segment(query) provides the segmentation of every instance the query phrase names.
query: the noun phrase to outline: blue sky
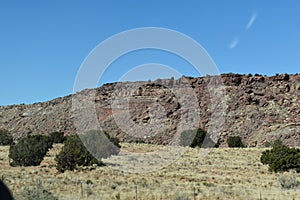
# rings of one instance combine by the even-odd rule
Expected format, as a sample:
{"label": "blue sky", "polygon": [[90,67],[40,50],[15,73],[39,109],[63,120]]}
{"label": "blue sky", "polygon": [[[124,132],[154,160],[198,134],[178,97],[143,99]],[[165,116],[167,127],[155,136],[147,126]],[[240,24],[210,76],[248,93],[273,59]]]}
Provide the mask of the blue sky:
{"label": "blue sky", "polygon": [[[270,75],[277,73],[299,73],[300,23],[300,1],[294,0],[279,1],[273,0],[228,0],[224,1],[208,0],[180,1],[172,0],[135,0],[117,1],[113,0],[65,1],[56,0],[40,1],[26,1],[0,0],[0,66],[1,70],[0,89],[0,105],[41,102],[72,93],[75,79],[80,66],[86,57],[98,44],[114,34],[134,28],[149,27],[161,27],[176,30],[189,36],[203,46],[213,59],[221,73],[256,73]],[[147,63],[159,63],[173,67],[182,74],[193,76],[201,76],[187,62],[178,57],[168,53],[154,50],[145,50],[128,54],[115,61],[103,77],[100,83],[117,81],[127,71],[139,65]],[[148,78],[155,79],[155,75]]]}

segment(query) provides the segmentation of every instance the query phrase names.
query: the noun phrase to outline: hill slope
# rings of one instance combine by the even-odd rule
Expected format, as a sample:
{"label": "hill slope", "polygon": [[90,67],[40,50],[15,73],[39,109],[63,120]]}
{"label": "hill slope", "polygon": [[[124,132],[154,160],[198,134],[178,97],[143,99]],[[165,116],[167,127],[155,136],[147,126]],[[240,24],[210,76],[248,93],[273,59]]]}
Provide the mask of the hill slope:
{"label": "hill slope", "polygon": [[[211,94],[207,87],[207,80],[214,77],[203,77],[197,78],[183,77],[177,80],[171,79],[157,80],[153,82],[118,83],[106,84],[99,88],[85,90],[78,93],[46,102],[29,105],[0,106],[0,129],[9,129],[16,138],[29,134],[45,134],[55,131],[62,131],[69,135],[77,132],[73,122],[75,113],[81,110],[72,106],[72,100],[82,95],[88,102],[92,102],[100,125],[105,130],[125,142],[142,141],[159,144],[167,144],[172,140],[180,122],[194,117],[185,115],[186,111],[194,108],[182,106],[188,103],[190,99],[181,99],[172,92],[181,85],[192,88],[197,97],[199,105],[195,112],[199,114],[199,127],[207,129],[211,123],[212,107]],[[249,146],[262,146],[265,141],[281,138],[286,144],[293,146],[300,146],[300,75],[280,75],[268,77],[264,76],[248,76],[236,74],[224,74],[220,76],[223,83],[224,98],[218,100],[226,103],[225,122],[220,131],[219,141],[224,147],[226,139],[229,135],[240,135]],[[161,125],[161,129],[150,134],[142,134],[137,131],[132,134],[127,134],[116,121],[115,115],[121,115],[125,112],[129,113],[127,121],[141,127],[149,125]],[[116,95],[127,96],[126,109],[123,103],[115,103]],[[162,116],[158,112],[164,112]]]}

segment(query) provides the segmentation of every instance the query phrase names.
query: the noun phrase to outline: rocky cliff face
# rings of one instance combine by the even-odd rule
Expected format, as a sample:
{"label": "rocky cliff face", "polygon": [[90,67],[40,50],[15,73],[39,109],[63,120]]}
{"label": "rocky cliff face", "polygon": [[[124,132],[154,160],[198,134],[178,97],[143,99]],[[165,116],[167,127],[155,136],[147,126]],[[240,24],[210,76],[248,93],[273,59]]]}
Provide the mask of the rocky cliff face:
{"label": "rocky cliff face", "polygon": [[[249,146],[263,146],[264,142],[279,138],[291,146],[300,146],[300,75],[280,75],[268,77],[264,76],[248,76],[236,74],[224,74],[220,76],[222,83],[220,87],[224,92],[222,98],[212,101],[212,92],[207,86],[215,77],[203,77],[199,78],[183,77],[177,80],[171,79],[157,80],[153,82],[117,83],[107,84],[93,90],[84,90],[78,93],[46,102],[29,105],[0,106],[0,129],[8,129],[14,134],[15,138],[30,134],[47,134],[54,131],[62,131],[68,134],[73,134],[81,128],[74,126],[74,120],[78,121],[77,114],[83,112],[82,108],[74,105],[74,100],[80,96],[80,104],[90,103],[95,112],[95,116],[101,128],[127,142],[138,141],[161,144],[167,144],[174,141],[177,131],[198,126],[207,130],[212,124],[212,114],[220,112],[212,105],[221,102],[226,104],[225,109],[224,121],[218,130],[219,134],[215,138],[225,147],[227,137],[231,135],[240,135]],[[90,123],[89,119],[82,119],[82,126],[88,128]],[[188,97],[194,94],[197,100],[197,106],[192,105],[193,100]],[[191,110],[197,114],[191,116]]]}

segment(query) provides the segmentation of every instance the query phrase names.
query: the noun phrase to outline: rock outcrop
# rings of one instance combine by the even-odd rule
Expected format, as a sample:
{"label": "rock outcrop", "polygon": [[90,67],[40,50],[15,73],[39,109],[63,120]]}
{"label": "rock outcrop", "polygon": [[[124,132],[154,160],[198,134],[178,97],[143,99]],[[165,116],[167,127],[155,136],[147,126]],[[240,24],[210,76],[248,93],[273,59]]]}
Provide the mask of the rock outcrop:
{"label": "rock outcrop", "polygon": [[[224,112],[224,123],[220,123],[215,139],[225,146],[227,137],[231,135],[240,135],[248,146],[262,146],[265,142],[280,138],[286,144],[292,146],[300,146],[300,75],[292,75],[284,74],[274,76],[223,74],[219,77],[222,82],[218,84],[225,93],[212,101],[213,92],[217,92],[218,88],[211,90],[208,86],[216,77],[207,76],[198,78],[184,77],[177,80],[172,79],[159,79],[155,81],[129,83],[131,82],[105,84],[100,88],[84,90],[78,93],[46,102],[27,105],[0,106],[0,129],[7,129],[11,131],[16,139],[29,134],[47,134],[54,131],[62,131],[66,134],[75,134],[80,128],[74,125],[74,120],[78,120],[77,115],[84,111],[89,113],[78,105],[83,105],[87,102],[91,104],[100,127],[112,135],[118,137],[123,141],[130,142],[140,141],[159,144],[168,144],[175,141],[177,130],[196,127],[195,125],[210,131],[210,127],[219,122],[214,122],[212,115],[219,112]],[[87,128],[94,119],[85,119],[80,123]],[[224,103],[223,110],[215,110],[220,108],[213,104]],[[192,98],[194,93],[197,100],[197,107],[190,102],[195,102]],[[81,99],[74,107],[74,99]]]}

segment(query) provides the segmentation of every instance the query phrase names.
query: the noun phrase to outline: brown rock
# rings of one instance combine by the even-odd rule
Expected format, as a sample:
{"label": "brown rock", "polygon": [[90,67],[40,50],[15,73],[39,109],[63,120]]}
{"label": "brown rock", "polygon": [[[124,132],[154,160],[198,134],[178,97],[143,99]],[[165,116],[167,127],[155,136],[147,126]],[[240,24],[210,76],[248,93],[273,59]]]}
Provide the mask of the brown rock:
{"label": "brown rock", "polygon": [[[75,94],[45,102],[27,105],[0,106],[0,129],[8,129],[18,138],[28,134],[46,134],[56,131],[62,131],[68,134],[76,133],[74,122],[74,113],[85,112],[78,108],[72,109],[72,99],[81,95],[86,99],[81,104],[89,102],[95,109],[101,127],[109,133],[118,137],[123,141],[136,141],[135,137],[124,132],[115,121],[114,116],[123,113],[128,109],[131,116],[127,122],[141,126],[156,124],[163,127],[150,137],[146,137],[145,141],[151,143],[168,144],[172,139],[182,121],[186,122],[185,126],[189,128],[189,124],[195,117],[188,115],[192,111],[199,113],[199,127],[209,130],[210,124],[220,124],[220,138],[221,146],[226,146],[226,138],[232,134],[238,134],[242,136],[246,143],[261,147],[263,141],[279,137],[286,143],[290,145],[300,144],[299,128],[297,124],[300,120],[300,75],[290,75],[286,74],[275,76],[248,76],[236,74],[222,74],[221,79],[224,86],[225,95],[213,103],[226,104],[224,124],[213,122],[212,115],[221,112],[217,105],[212,104],[211,94],[207,87],[207,83],[219,83],[217,77],[209,76],[201,78],[183,77],[177,80],[172,80],[159,79],[154,82],[118,83],[106,84],[94,90],[87,89]],[[184,86],[191,86],[199,101],[199,108],[185,106],[192,100],[182,99],[182,95],[176,96],[172,90]],[[112,111],[111,102],[116,95],[130,98],[127,109],[120,101]],[[88,119],[87,128],[94,119]],[[290,128],[283,128],[289,124],[295,124]],[[165,83],[167,87],[161,86]]]}

